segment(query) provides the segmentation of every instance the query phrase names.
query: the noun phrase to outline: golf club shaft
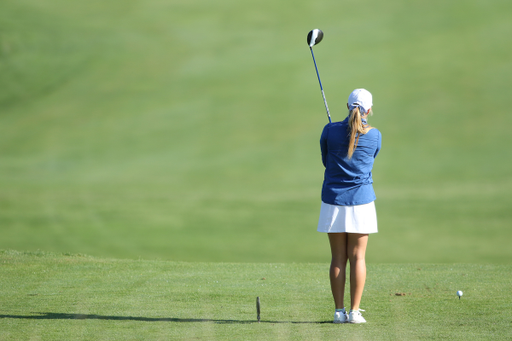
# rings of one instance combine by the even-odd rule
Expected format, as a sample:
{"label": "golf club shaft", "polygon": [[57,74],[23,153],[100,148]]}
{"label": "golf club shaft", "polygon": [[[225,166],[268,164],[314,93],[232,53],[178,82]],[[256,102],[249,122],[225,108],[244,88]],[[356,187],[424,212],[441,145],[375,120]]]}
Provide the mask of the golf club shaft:
{"label": "golf club shaft", "polygon": [[311,52],[313,59],[317,76],[320,86],[323,99],[327,114],[329,121],[329,123],[332,123],[330,114],[327,102],[325,96],[319,73],[314,55],[312,47],[310,47]]}

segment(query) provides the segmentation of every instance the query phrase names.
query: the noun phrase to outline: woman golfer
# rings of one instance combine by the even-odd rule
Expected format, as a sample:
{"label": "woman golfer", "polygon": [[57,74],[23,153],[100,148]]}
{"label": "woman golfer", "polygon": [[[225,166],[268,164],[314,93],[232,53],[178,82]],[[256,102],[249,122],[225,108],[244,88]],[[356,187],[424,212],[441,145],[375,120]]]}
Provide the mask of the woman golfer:
{"label": "woman golfer", "polygon": [[[365,255],[369,234],[378,232],[376,213],[374,202],[376,198],[372,185],[373,181],[371,172],[375,158],[381,149],[381,132],[367,124],[366,118],[372,114],[372,94],[364,89],[356,89],[350,94],[347,105],[350,114],[344,121],[327,124],[324,128],[320,139],[323,164],[326,168],[322,190],[322,202],[318,226],[318,231],[328,233],[332,257],[330,269],[330,282],[335,305],[334,323],[365,323],[366,321],[361,314],[360,303],[366,279]],[[347,260],[350,262],[350,286],[351,306],[350,311],[347,315],[344,304],[344,296]]]}

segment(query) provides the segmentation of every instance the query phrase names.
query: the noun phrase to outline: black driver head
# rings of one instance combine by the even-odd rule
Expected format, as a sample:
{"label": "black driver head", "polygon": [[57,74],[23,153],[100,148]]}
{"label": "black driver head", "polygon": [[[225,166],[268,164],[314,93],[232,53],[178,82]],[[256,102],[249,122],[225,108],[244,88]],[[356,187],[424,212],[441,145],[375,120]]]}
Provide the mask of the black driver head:
{"label": "black driver head", "polygon": [[310,48],[319,43],[323,38],[323,34],[322,30],[318,29],[313,29],[315,30],[310,31],[307,36],[307,42]]}

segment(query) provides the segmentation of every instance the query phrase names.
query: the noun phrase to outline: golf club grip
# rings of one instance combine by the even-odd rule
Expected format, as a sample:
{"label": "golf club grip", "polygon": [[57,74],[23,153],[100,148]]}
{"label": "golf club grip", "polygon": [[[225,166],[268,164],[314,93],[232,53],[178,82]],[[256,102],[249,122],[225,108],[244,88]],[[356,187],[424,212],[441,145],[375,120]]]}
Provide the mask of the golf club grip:
{"label": "golf club grip", "polygon": [[332,123],[330,113],[327,102],[325,96],[323,89],[321,89],[322,94],[326,110],[329,122],[330,123]]}

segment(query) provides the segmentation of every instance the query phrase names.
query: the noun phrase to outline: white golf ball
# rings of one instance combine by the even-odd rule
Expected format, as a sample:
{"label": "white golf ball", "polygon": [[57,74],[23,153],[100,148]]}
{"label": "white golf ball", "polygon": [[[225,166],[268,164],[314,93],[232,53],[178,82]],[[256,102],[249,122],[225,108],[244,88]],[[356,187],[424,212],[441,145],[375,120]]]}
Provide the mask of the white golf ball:
{"label": "white golf ball", "polygon": [[462,291],[457,291],[457,296],[460,297],[464,294],[463,293]]}

